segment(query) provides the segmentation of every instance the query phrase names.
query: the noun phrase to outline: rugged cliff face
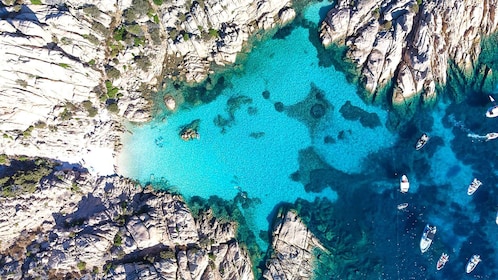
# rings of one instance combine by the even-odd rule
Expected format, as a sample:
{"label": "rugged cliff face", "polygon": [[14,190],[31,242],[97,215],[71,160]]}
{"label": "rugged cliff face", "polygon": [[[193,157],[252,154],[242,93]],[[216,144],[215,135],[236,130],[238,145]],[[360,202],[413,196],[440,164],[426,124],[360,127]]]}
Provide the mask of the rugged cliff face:
{"label": "rugged cliff face", "polygon": [[0,198],[0,240],[0,275],[11,279],[32,278],[90,277],[120,279],[159,279],[253,279],[252,266],[246,250],[242,249],[235,240],[236,224],[218,221],[207,211],[195,218],[180,197],[142,187],[130,180],[115,176],[97,178],[87,173],[73,170],[63,170],[43,179],[35,192],[11,198]]}
{"label": "rugged cliff face", "polygon": [[[46,169],[39,173],[42,179],[38,182],[31,182],[33,188],[22,190],[2,181],[0,201],[0,279],[46,278],[51,279],[70,278],[103,279],[254,279],[253,266],[246,249],[240,246],[236,238],[237,224],[215,218],[210,210],[201,210],[193,214],[181,197],[142,186],[131,180],[117,176],[97,177],[83,170],[75,169],[61,169],[57,171]],[[300,279],[312,279],[313,248],[323,248],[294,211],[282,212],[275,223],[272,246],[273,257],[267,262],[267,268],[263,271],[265,279],[293,279],[296,274]],[[6,196],[5,187],[12,188]]]}
{"label": "rugged cliff face", "polygon": [[[333,44],[344,44],[347,48],[346,57],[358,66],[366,90],[371,93],[371,98],[375,99],[380,89],[392,81],[394,88],[391,100],[394,106],[409,109],[421,97],[424,102],[432,102],[436,96],[436,84],[446,84],[449,64],[453,65],[464,74],[472,73],[481,50],[480,43],[483,35],[488,35],[496,30],[498,19],[496,15],[498,8],[497,1],[463,0],[454,1],[436,0],[399,0],[395,1],[385,0],[352,1],[339,0],[323,22],[320,32],[322,43],[326,46]],[[406,114],[414,110],[405,110]]]}
{"label": "rugged cliff face", "polygon": [[295,14],[290,5],[290,1],[190,1],[134,0],[113,2],[96,0],[82,2],[77,0],[61,2],[41,1],[28,5],[17,1],[3,0],[0,6],[0,71],[2,79],[0,86],[0,130],[4,136],[0,138],[0,154],[37,156],[53,158],[72,163],[80,163],[91,168],[96,155],[105,155],[106,166],[103,173],[113,173],[113,156],[125,119],[137,122],[149,120],[151,116],[150,104],[151,99],[150,93],[158,90],[164,77],[195,82],[205,79],[214,64],[222,65],[233,62],[250,35],[262,29],[267,29],[291,20]]}

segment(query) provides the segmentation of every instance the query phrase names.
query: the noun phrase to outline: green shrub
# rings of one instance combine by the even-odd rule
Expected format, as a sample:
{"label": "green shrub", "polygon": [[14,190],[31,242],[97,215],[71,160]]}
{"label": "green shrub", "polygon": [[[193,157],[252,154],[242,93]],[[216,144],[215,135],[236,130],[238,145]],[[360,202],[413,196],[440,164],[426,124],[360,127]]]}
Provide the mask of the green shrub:
{"label": "green shrub", "polygon": [[86,100],[82,102],[83,107],[87,110],[88,114],[90,117],[94,117],[98,112],[97,108],[94,107],[92,102],[90,100]]}
{"label": "green shrub", "polygon": [[44,177],[48,176],[52,171],[55,165],[54,163],[43,160],[32,161],[27,158],[20,157],[16,160],[20,161],[23,167],[17,170],[12,175],[1,177],[0,180],[0,195],[4,197],[12,197],[23,194],[35,192],[40,181]]}
{"label": "green shrub", "polygon": [[41,0],[30,0],[31,4],[36,5],[42,5],[43,3],[42,4]]}
{"label": "green shrub", "polygon": [[114,87],[111,81],[107,80],[105,83],[107,91],[107,98],[113,99],[117,97],[116,96],[119,90],[117,87]]}
{"label": "green shrub", "polygon": [[69,64],[65,63],[59,63],[59,66],[63,68],[68,69],[70,68]]}
{"label": "green shrub", "polygon": [[8,163],[8,156],[4,154],[0,154],[0,164],[4,165],[4,164]]}
{"label": "green shrub", "polygon": [[114,246],[118,247],[122,245],[122,238],[120,234],[118,233],[120,232],[116,233],[115,237],[114,238]]}
{"label": "green shrub", "polygon": [[157,4],[155,5],[159,6],[163,4],[163,0],[153,0],[154,4]]}
{"label": "green shrub", "polygon": [[210,28],[208,32],[208,33],[211,38],[219,37],[219,31],[215,29]]}
{"label": "green shrub", "polygon": [[91,59],[88,63],[90,66],[94,66],[96,63],[95,59]]}
{"label": "green shrub", "polygon": [[126,25],[125,29],[127,32],[132,34],[136,36],[143,36],[143,31],[140,25],[138,24],[137,24]]}
{"label": "green shrub", "polygon": [[119,78],[121,73],[119,70],[112,66],[108,66],[106,70],[107,77],[111,79],[111,80],[115,80]]}
{"label": "green shrub", "polygon": [[82,261],[80,261],[79,263],[78,261],[77,267],[80,271],[84,271],[86,268],[86,263]]}
{"label": "green shrub", "polygon": [[115,113],[119,112],[119,108],[117,104],[118,103],[111,102],[113,103],[108,104],[107,109],[111,112]]}
{"label": "green shrub", "polygon": [[29,126],[23,133],[23,137],[27,138],[27,137],[31,136],[31,134],[34,128],[34,126]]}

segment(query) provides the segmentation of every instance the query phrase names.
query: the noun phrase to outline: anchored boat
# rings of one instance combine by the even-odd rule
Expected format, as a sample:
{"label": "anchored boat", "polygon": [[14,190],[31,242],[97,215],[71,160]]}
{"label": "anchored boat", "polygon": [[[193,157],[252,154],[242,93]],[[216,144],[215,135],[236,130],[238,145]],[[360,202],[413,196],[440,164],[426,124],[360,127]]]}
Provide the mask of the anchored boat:
{"label": "anchored boat", "polygon": [[466,272],[468,273],[472,272],[479,263],[481,260],[479,255],[473,255],[469,261],[468,262],[466,266]]}
{"label": "anchored boat", "polygon": [[436,232],[436,226],[432,226],[428,224],[427,224],[424,229],[423,232],[420,242],[420,248],[422,253],[424,253],[428,250],[432,243]]}
{"label": "anchored boat", "polygon": [[400,190],[403,194],[404,193],[408,192],[409,188],[409,183],[408,179],[406,175],[402,175],[402,176],[400,180]]}
{"label": "anchored boat", "polygon": [[441,270],[449,259],[449,258],[448,254],[444,253],[443,252],[439,259],[436,266],[437,270]]}
{"label": "anchored boat", "polygon": [[418,140],[415,146],[415,149],[418,150],[419,150],[426,145],[426,144],[430,138],[426,133],[423,133],[421,137]]}
{"label": "anchored boat", "polygon": [[482,184],[482,182],[476,178],[475,177],[470,185],[469,185],[467,193],[468,195],[472,195]]}

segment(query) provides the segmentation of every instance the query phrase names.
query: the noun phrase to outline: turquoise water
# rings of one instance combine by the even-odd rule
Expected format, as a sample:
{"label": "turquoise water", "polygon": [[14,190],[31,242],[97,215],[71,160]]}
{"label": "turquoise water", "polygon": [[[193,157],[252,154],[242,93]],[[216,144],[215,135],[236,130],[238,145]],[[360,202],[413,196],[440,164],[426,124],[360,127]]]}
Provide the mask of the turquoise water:
{"label": "turquoise water", "polygon": [[[324,2],[310,7],[304,12],[305,18],[294,24],[287,35],[258,43],[243,63],[243,70],[225,75],[225,87],[217,98],[206,104],[193,106],[185,103],[176,113],[161,113],[152,122],[139,126],[130,126],[131,134],[126,135],[119,168],[122,174],[146,182],[160,182],[188,198],[195,196],[206,198],[215,195],[230,201],[237,196],[252,202],[249,207],[241,207],[250,229],[258,236],[261,231],[269,231],[276,207],[284,203],[296,204],[310,228],[333,253],[317,263],[318,278],[331,279],[465,279],[464,264],[473,253],[480,253],[483,261],[472,275],[487,279],[496,279],[498,266],[497,244],[498,228],[494,221],[497,209],[495,160],[498,140],[486,142],[480,137],[467,137],[469,133],[484,135],[494,128],[498,132],[498,123],[482,117],[488,105],[483,98],[458,105],[441,101],[436,108],[418,117],[394,133],[386,129],[387,114],[383,109],[365,104],[358,96],[354,85],[349,84],[342,73],[331,67],[321,67],[316,48],[309,40],[315,34]],[[425,223],[437,224],[438,231],[432,248],[422,256],[417,246]],[[198,119],[200,138],[185,142],[179,136],[180,128]],[[468,196],[465,190],[474,177],[478,177],[485,184],[472,196]],[[412,147],[422,132],[427,132],[432,138],[420,152]],[[411,183],[409,194],[398,193],[399,177],[406,173]],[[443,251],[450,254],[450,261],[442,271],[435,271],[435,262]],[[400,212],[395,206],[406,201],[410,205]],[[265,250],[267,245],[263,239],[258,239],[259,248]]]}

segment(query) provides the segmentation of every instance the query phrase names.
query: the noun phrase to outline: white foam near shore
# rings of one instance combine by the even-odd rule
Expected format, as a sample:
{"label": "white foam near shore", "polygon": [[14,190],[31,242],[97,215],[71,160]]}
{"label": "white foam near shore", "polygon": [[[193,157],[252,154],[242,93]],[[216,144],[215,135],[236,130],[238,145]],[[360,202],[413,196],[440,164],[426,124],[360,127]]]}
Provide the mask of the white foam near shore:
{"label": "white foam near shore", "polygon": [[103,176],[108,175],[115,174],[115,165],[114,152],[112,148],[102,147],[94,146],[96,147],[90,147],[87,149],[88,153],[83,156],[81,163],[83,167],[87,168],[90,173],[97,175]]}

